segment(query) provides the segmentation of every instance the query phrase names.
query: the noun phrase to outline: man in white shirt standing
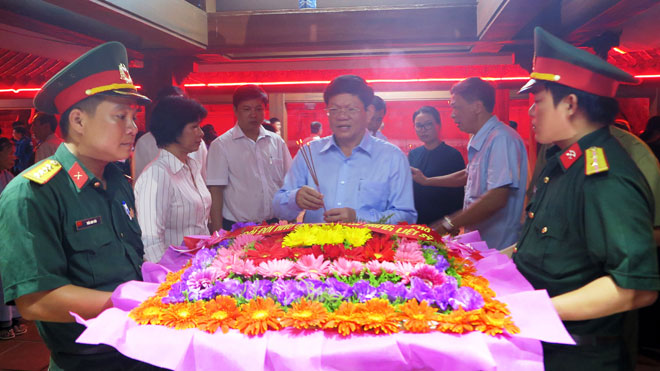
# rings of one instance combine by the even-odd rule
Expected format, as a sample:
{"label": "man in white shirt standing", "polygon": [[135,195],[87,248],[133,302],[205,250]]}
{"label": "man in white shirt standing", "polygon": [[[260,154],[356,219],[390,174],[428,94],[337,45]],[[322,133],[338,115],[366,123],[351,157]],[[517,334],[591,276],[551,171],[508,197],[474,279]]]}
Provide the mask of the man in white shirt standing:
{"label": "man in white shirt standing", "polygon": [[279,135],[265,130],[262,126],[268,102],[267,92],[255,85],[244,85],[237,88],[233,95],[233,106],[237,121],[236,125],[211,143],[208,154],[207,167],[207,183],[212,197],[211,218],[212,232],[222,228],[229,231],[235,222],[273,222],[272,202],[274,195],[283,184],[284,177],[290,166],[292,159],[284,141]]}
{"label": "man in white shirt standing", "polygon": [[62,142],[62,140],[55,132],[57,125],[57,120],[55,116],[41,112],[37,112],[34,116],[31,123],[31,130],[34,137],[38,142],[35,148],[35,163],[36,163],[54,154],[59,146]]}

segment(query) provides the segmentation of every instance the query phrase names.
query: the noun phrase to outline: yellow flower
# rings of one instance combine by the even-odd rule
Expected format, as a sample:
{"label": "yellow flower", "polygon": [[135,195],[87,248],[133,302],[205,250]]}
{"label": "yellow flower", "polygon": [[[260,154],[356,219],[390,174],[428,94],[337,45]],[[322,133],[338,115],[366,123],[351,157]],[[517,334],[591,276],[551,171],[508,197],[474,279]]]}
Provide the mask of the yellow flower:
{"label": "yellow flower", "polygon": [[359,227],[349,227],[337,224],[333,224],[313,225],[307,224],[298,226],[295,230],[284,237],[282,245],[288,247],[306,246],[332,244],[342,244],[346,241],[349,245],[357,247],[362,246],[372,237],[370,229]]}

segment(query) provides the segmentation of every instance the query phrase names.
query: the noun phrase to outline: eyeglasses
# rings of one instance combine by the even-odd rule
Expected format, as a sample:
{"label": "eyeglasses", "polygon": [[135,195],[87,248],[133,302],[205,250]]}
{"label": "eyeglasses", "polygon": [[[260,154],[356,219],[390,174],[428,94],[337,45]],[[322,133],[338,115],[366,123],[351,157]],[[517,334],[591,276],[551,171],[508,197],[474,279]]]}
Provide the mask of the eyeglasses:
{"label": "eyeglasses", "polygon": [[421,124],[415,123],[414,125],[416,130],[426,130],[431,129],[434,125],[434,123],[432,122],[429,122]]}
{"label": "eyeglasses", "polygon": [[251,108],[253,107],[244,107],[240,108],[240,111],[244,113],[249,113],[253,112],[260,113],[264,112],[265,110],[263,106],[258,106],[258,107]]}
{"label": "eyeglasses", "polygon": [[345,107],[341,108],[337,107],[331,107],[324,110],[326,111],[328,116],[337,116],[343,113],[347,114],[349,116],[355,116],[361,112],[363,111],[359,108],[353,107]]}

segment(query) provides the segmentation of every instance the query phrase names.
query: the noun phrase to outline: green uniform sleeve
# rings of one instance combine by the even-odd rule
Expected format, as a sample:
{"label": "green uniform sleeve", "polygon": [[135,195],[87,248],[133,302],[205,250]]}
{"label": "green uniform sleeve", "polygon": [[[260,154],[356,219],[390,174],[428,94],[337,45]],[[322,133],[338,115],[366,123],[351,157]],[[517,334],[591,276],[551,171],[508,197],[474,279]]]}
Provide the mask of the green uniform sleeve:
{"label": "green uniform sleeve", "polygon": [[584,202],[585,236],[588,250],[595,262],[602,264],[604,271],[611,275],[618,286],[629,289],[646,290],[660,290],[658,278],[657,253],[652,233],[653,223],[653,198],[643,179],[634,179],[628,176],[615,176],[611,174],[596,175],[585,183]]}
{"label": "green uniform sleeve", "polygon": [[9,184],[0,197],[0,235],[6,240],[0,252],[0,267],[6,303],[27,294],[54,289],[70,283],[66,276],[67,266],[65,254],[61,246],[62,234],[61,223],[62,217],[58,214],[57,199],[46,185],[37,185],[20,178]]}

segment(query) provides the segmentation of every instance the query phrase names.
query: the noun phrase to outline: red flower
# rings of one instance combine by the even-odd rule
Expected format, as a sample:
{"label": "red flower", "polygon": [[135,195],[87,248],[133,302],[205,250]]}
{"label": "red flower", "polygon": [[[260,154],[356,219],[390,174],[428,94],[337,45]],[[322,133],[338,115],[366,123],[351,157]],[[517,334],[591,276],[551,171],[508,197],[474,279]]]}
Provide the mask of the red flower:
{"label": "red flower", "polygon": [[313,253],[312,249],[303,247],[296,247],[294,248],[289,248],[288,258],[292,260],[296,261],[301,257],[306,255],[313,254]]}
{"label": "red flower", "polygon": [[275,259],[286,259],[289,254],[289,249],[278,246],[272,246],[268,247],[261,245],[255,245],[255,250],[247,250],[247,259],[253,259],[255,266],[262,262]]}
{"label": "red flower", "polygon": [[394,247],[394,240],[391,239],[391,236],[380,234],[376,234],[373,238],[368,241],[367,242],[364,247],[364,255],[367,261],[369,260],[388,261],[393,261],[394,255],[395,254]]}
{"label": "red flower", "polygon": [[368,260],[365,255],[365,250],[364,246],[359,246],[361,247],[354,247],[353,249],[344,251],[344,256],[346,259],[359,261],[361,262],[365,262]]}

